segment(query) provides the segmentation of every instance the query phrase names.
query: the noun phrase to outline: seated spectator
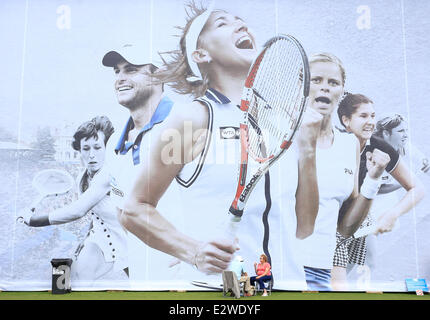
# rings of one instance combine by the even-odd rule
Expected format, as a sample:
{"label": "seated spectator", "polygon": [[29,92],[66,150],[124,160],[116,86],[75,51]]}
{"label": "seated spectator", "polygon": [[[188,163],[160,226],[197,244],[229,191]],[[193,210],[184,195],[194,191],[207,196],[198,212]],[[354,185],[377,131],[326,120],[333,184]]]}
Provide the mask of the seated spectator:
{"label": "seated spectator", "polygon": [[254,263],[255,272],[257,275],[250,278],[250,281],[251,285],[255,285],[256,280],[261,288],[263,288],[263,295],[261,296],[267,296],[267,290],[264,284],[264,282],[272,279],[271,271],[271,267],[267,260],[267,256],[263,253],[260,257],[260,264]]}
{"label": "seated spectator", "polygon": [[236,274],[237,278],[239,281],[239,283],[244,283],[244,290],[245,296],[248,296],[252,295],[252,289],[250,283],[250,278],[244,268],[244,261],[243,257],[239,256],[236,256],[231,265],[230,270],[234,272]]}

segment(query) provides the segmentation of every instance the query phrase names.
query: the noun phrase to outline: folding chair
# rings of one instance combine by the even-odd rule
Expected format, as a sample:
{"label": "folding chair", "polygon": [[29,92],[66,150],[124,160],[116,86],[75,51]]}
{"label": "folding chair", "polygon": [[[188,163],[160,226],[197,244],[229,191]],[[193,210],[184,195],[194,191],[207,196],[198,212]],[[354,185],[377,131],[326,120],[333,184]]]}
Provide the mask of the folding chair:
{"label": "folding chair", "polygon": [[222,272],[223,286],[223,297],[224,295],[225,297],[228,292],[232,292],[234,294],[235,298],[240,298],[241,292],[241,286],[238,279],[237,280],[236,274],[232,271],[226,270]]}
{"label": "folding chair", "polygon": [[[266,290],[269,296],[270,295],[271,295],[273,284],[273,275],[272,273],[272,278],[269,280],[263,281],[264,285],[265,283]],[[255,285],[255,295],[259,292],[263,292],[263,288],[260,288],[259,284],[256,280]]]}

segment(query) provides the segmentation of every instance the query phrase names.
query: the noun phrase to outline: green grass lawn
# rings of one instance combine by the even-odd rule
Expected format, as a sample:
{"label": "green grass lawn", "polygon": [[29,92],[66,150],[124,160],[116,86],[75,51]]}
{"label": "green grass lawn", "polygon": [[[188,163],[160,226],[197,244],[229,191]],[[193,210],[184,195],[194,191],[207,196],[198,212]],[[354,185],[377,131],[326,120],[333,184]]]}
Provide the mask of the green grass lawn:
{"label": "green grass lawn", "polygon": [[430,300],[430,296],[427,292],[424,296],[418,296],[414,293],[344,293],[293,292],[274,292],[268,297],[257,296],[249,297],[242,297],[238,300],[228,296],[224,297],[222,292],[199,291],[177,292],[156,291],[152,292],[118,291],[76,292],[72,291],[71,293],[63,294],[53,294],[47,291],[40,292],[0,292],[0,300],[202,300],[241,301],[270,300]]}

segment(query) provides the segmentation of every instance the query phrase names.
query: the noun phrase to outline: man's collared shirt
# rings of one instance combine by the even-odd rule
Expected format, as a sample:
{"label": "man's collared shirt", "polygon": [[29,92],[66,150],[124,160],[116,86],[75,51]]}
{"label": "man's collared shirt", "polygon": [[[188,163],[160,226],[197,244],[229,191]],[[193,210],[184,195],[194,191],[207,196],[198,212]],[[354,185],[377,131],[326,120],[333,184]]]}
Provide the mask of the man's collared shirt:
{"label": "man's collared shirt", "polygon": [[127,140],[129,133],[134,127],[134,123],[132,118],[130,117],[124,129],[123,130],[114,152],[118,155],[123,155],[127,154],[130,149],[132,149],[133,160],[133,164],[136,165],[140,164],[140,147],[143,135],[147,132],[153,128],[153,126],[164,121],[169,114],[174,103],[167,97],[163,97],[153,115],[148,123],[141,129],[134,142],[128,141]]}

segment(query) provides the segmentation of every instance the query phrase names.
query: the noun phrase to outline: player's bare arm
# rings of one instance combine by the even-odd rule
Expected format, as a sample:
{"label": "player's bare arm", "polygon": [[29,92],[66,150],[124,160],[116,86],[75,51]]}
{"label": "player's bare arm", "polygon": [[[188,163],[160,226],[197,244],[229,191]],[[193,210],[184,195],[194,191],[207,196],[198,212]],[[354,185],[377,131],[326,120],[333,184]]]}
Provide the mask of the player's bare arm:
{"label": "player's bare arm", "polygon": [[418,178],[408,169],[403,160],[400,159],[395,169],[390,173],[395,179],[407,192],[402,199],[382,215],[379,218],[376,224],[376,233],[382,233],[391,231],[397,219],[402,215],[409,211],[418,203],[422,200],[425,195],[424,187]]}
{"label": "player's bare arm", "polygon": [[23,216],[24,223],[33,227],[39,227],[58,224],[62,224],[76,220],[82,217],[105,197],[110,190],[109,175],[107,171],[103,169],[101,169],[94,178],[93,182],[86,192],[81,195],[78,200],[75,201],[69,205],[48,213],[32,212],[29,210]]}
{"label": "player's bare arm", "polygon": [[375,190],[374,194],[376,197],[378,181],[390,160],[389,155],[377,149],[372,152],[367,152],[366,156],[367,158],[367,175],[359,193],[358,192],[358,175],[359,161],[358,154],[359,147],[357,144],[357,168],[355,178],[355,183],[353,192],[350,198],[346,201],[342,207],[342,212],[345,212],[339,222],[338,226],[338,230],[344,237],[348,237],[352,236],[362,223],[367,215],[369,211],[373,198],[368,196],[364,190],[366,189],[366,185],[372,185]]}
{"label": "player's bare arm", "polygon": [[[148,159],[143,166],[139,176],[120,216],[120,220],[124,227],[148,245],[195,266],[201,271],[207,273],[218,273],[227,268],[236,249],[233,243],[226,240],[214,241],[207,243],[189,237],[181,232],[173,225],[163,217],[163,213],[157,210],[157,204],[172,182],[185,164],[193,160],[202,151],[203,145],[201,141],[205,139],[208,118],[207,109],[198,102],[195,102],[181,110],[176,109],[162,125],[156,129],[156,139]],[[166,161],[162,155],[167,153],[166,148],[174,152],[179,150],[181,153],[179,162]],[[193,139],[186,139],[184,126],[192,126]],[[166,141],[165,136],[170,133],[179,138]]]}
{"label": "player's bare arm", "polygon": [[305,112],[301,127],[298,134],[297,143],[299,153],[298,170],[298,184],[296,192],[296,210],[297,222],[296,237],[300,239],[304,239],[313,233],[315,221],[318,212],[319,202],[319,197],[316,167],[316,145],[323,117],[322,115],[313,109],[309,108]]}

